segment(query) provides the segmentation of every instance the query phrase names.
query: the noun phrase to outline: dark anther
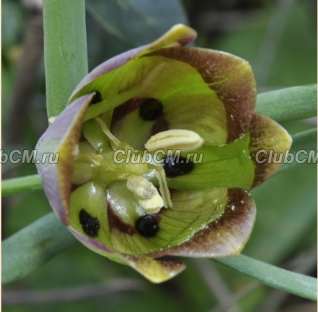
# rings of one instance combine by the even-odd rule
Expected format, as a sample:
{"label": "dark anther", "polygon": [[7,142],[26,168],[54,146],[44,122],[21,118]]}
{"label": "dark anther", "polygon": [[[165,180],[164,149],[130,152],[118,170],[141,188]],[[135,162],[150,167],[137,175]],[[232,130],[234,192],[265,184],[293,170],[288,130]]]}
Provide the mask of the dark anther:
{"label": "dark anther", "polygon": [[194,166],[194,165],[191,161],[186,159],[186,158],[178,156],[175,157],[168,157],[164,158],[164,168],[167,178],[171,178],[179,176],[184,175],[191,172],[193,170]]}
{"label": "dark anther", "polygon": [[154,215],[145,215],[137,220],[135,224],[135,227],[138,233],[143,236],[146,237],[155,237],[159,229],[159,227],[157,219]]}
{"label": "dark anther", "polygon": [[90,236],[94,236],[93,237],[98,235],[99,227],[100,229],[100,224],[98,219],[93,217],[89,214],[83,209],[82,209],[79,214],[79,217],[80,223],[82,226],[83,231]]}
{"label": "dark anther", "polygon": [[156,120],[162,116],[163,114],[163,107],[162,103],[158,100],[153,98],[149,98],[141,104],[140,109],[140,117],[144,120],[148,121],[152,121]]}
{"label": "dark anther", "polygon": [[95,94],[91,101],[90,105],[98,103],[102,101],[102,97],[100,92],[99,91],[95,91]]}

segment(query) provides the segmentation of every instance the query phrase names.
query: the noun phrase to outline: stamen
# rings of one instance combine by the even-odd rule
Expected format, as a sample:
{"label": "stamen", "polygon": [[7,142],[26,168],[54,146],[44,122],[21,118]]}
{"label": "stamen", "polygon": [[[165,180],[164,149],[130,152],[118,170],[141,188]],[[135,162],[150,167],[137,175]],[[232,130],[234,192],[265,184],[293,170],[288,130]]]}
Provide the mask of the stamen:
{"label": "stamen", "polygon": [[127,188],[134,193],[135,196],[144,210],[149,213],[158,213],[163,206],[163,200],[156,189],[153,184],[141,176],[132,175],[128,178],[127,183]]}
{"label": "stamen", "polygon": [[96,122],[100,125],[101,128],[104,133],[108,138],[113,149],[115,151],[122,148],[122,143],[110,132],[105,123],[101,118],[97,117],[95,117]]}
{"label": "stamen", "polygon": [[159,182],[159,189],[162,196],[163,201],[163,205],[165,208],[169,208],[173,207],[173,204],[171,200],[170,194],[167,183],[165,172],[163,168],[161,167],[157,167],[155,171],[155,174]]}
{"label": "stamen", "polygon": [[199,148],[203,145],[204,141],[199,134],[195,132],[190,130],[176,129],[169,130],[160,132],[153,136],[146,142],[145,147],[148,151],[165,150],[171,149],[174,150],[180,150],[184,152],[194,150]]}

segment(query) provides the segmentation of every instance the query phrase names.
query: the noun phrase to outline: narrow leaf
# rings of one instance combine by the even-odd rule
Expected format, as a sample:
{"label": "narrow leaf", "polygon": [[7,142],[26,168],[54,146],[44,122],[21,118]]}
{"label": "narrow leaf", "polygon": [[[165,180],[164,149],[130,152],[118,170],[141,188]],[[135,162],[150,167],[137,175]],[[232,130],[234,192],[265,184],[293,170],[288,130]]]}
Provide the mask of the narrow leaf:
{"label": "narrow leaf", "polygon": [[317,301],[317,279],[297,273],[292,272],[254,259],[241,254],[233,258],[217,258],[213,260],[233,269],[245,275],[255,279],[269,286],[294,294],[298,296]]}
{"label": "narrow leaf", "polygon": [[293,142],[290,152],[290,156],[288,160],[279,169],[277,173],[283,172],[283,171],[292,169],[302,164],[307,163],[317,163],[317,129],[309,129],[311,130],[304,131],[296,134],[292,136]]}
{"label": "narrow leaf", "polygon": [[45,0],[43,9],[44,19],[44,51],[46,75],[46,89],[48,117],[55,117],[64,109],[73,90],[80,81],[88,72],[85,15],[85,0]]}
{"label": "narrow leaf", "polygon": [[283,89],[259,94],[257,98],[256,112],[267,116],[280,123],[303,119],[316,116],[317,114],[317,85],[310,85],[306,86],[300,86]]}
{"label": "narrow leaf", "polygon": [[53,213],[50,213],[15,234],[7,239],[2,244],[2,283],[8,283],[21,278],[27,275],[32,271],[40,267],[56,256],[70,249],[80,246],[80,243],[76,240],[74,236],[70,234],[64,224],[59,221]]}
{"label": "narrow leaf", "polygon": [[21,177],[5,180],[2,181],[1,191],[3,197],[26,192],[42,189],[42,185],[40,179],[38,175],[33,175],[29,176]]}

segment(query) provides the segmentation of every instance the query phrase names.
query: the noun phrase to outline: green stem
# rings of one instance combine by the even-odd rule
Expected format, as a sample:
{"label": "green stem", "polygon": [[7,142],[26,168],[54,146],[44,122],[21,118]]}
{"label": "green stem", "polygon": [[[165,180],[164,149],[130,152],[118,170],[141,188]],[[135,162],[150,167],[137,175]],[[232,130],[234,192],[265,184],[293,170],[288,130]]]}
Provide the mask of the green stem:
{"label": "green stem", "polygon": [[55,117],[64,109],[71,94],[75,87],[88,72],[86,35],[85,14],[85,0],[44,0],[43,8],[44,24],[44,52],[46,76],[46,92],[48,117]]}
{"label": "green stem", "polygon": [[28,192],[38,190],[43,188],[41,182],[41,181],[38,175],[33,175],[29,176],[21,177],[5,180],[2,181],[1,189],[2,197],[8,196],[20,193]]}
{"label": "green stem", "polygon": [[317,114],[317,85],[309,85],[305,86],[300,86],[283,89],[259,94],[257,98],[256,112],[267,116],[280,123],[303,119],[316,116]]}
{"label": "green stem", "polygon": [[213,260],[233,269],[245,275],[255,279],[267,285],[301,297],[317,301],[317,279],[301,274],[288,271],[243,255],[239,255],[232,258],[217,258]]}

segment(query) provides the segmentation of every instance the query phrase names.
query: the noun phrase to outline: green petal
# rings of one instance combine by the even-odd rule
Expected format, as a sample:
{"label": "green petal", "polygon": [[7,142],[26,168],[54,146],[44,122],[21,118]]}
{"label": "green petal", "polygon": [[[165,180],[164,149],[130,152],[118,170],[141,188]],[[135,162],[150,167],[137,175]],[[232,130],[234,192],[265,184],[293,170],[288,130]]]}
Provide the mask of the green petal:
{"label": "green petal", "polygon": [[106,187],[101,184],[97,182],[90,181],[74,190],[71,195],[71,205],[70,226],[77,231],[83,235],[87,235],[84,231],[81,224],[80,219],[80,212],[83,210],[94,218],[95,218],[99,221],[100,227],[98,231],[98,235],[94,239],[108,246],[112,247],[110,236],[110,231],[108,219],[107,207],[107,203],[105,199]]}
{"label": "green petal", "polygon": [[177,245],[189,239],[213,220],[219,218],[223,213],[228,201],[228,194],[226,189],[222,188],[216,188],[211,190],[201,191],[171,191],[171,197],[174,207],[166,209],[164,207],[157,216],[159,226],[159,230],[155,237],[144,237],[139,234],[135,228],[135,223],[144,213],[131,192],[125,190],[125,182],[118,182],[110,187],[107,192],[109,215],[113,248],[123,253],[130,254],[145,254]]}
{"label": "green petal", "polygon": [[146,256],[139,256],[127,255],[114,250],[111,248],[78,232],[71,227],[69,229],[77,239],[87,247],[97,253],[109,258],[114,261],[118,262],[122,264],[126,264],[132,267],[150,281],[154,283],[159,283],[163,282],[172,278],[178,274],[185,269],[185,263],[178,261],[157,261],[150,257]]}
{"label": "green petal", "polygon": [[228,203],[223,215],[218,219],[212,222],[205,228],[197,233],[189,240],[180,245],[161,251],[152,254],[152,256],[174,255],[190,257],[224,257],[237,255],[244,247],[252,231],[256,214],[256,209],[254,201],[247,192],[239,189],[228,190]]}
{"label": "green petal", "polygon": [[[187,63],[199,73],[206,84],[222,103],[226,112],[226,117],[227,143],[232,142],[245,134],[249,127],[256,100],[256,85],[252,70],[248,62],[236,56],[223,52],[197,48],[185,48],[177,49],[172,48],[168,49],[164,49],[152,52],[149,55],[163,56],[169,59]],[[197,109],[201,111],[201,101],[196,101]],[[211,123],[214,123],[216,118],[209,119]],[[188,88],[192,89],[192,85],[188,85]],[[186,108],[187,101],[183,104]],[[191,111],[195,114],[197,112]]]}
{"label": "green petal", "polygon": [[[195,151],[194,155],[188,158],[194,162],[194,168],[191,173],[177,177],[168,179],[168,184],[169,188],[173,188],[181,190],[196,189],[208,189],[216,187],[235,188],[250,189],[254,180],[255,168],[254,163],[250,156],[250,136],[247,132],[245,136],[238,140],[229,144],[221,146],[209,146],[205,145]],[[190,156],[189,152],[186,154],[180,154],[186,157]]]}
{"label": "green petal", "polygon": [[[244,135],[248,129],[254,107],[256,95],[254,78],[250,67],[246,61],[231,55],[217,51],[177,47],[158,50],[134,59],[122,66],[95,79],[80,90],[77,96],[97,90],[101,95],[102,101],[90,107],[86,118],[91,118],[104,112],[108,112],[121,105],[132,103],[128,108],[128,112],[118,120],[112,120],[112,130],[115,136],[136,148],[140,148],[151,135],[162,130],[162,125],[171,129],[188,129],[196,132],[203,137],[208,145],[219,145],[234,141]],[[159,121],[144,121],[139,117],[138,109],[145,99],[153,98],[160,101],[163,106],[164,116]],[[142,130],[142,135],[138,140],[131,132],[121,130],[125,128]]]}

